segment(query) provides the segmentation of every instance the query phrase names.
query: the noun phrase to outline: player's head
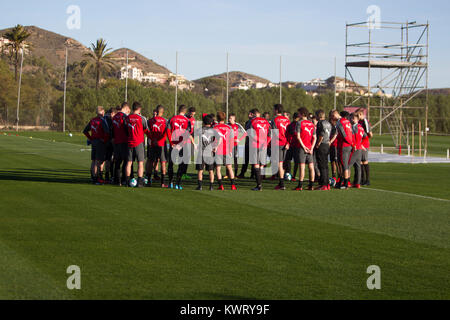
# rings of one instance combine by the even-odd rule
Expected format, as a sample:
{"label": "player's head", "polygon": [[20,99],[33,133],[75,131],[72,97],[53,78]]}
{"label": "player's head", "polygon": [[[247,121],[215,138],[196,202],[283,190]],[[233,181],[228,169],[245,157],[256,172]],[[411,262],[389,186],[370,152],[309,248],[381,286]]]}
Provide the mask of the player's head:
{"label": "player's head", "polygon": [[253,109],[249,112],[253,113],[254,117],[260,117],[261,115],[260,111],[256,108]]}
{"label": "player's head", "polygon": [[309,115],[309,110],[304,107],[302,107],[298,109],[298,112],[301,118],[303,119],[307,119]]}
{"label": "player's head", "polygon": [[102,106],[98,106],[96,112],[97,116],[103,117],[105,115],[105,111],[103,107]]}
{"label": "player's head", "polygon": [[115,107],[116,113],[121,111],[122,107],[121,106],[117,106]]}
{"label": "player's head", "polygon": [[181,115],[185,115],[187,113],[188,109],[186,105],[180,105],[178,109],[178,113]]}
{"label": "player's head", "polygon": [[228,120],[231,125],[232,123],[232,125],[236,123],[236,115],[233,113],[232,112],[229,116]]}
{"label": "player's head", "polygon": [[270,113],[268,112],[264,112],[263,114],[263,118],[267,120],[270,120]]}
{"label": "player's head", "polygon": [[225,119],[226,121],[226,116],[225,112],[220,111],[218,112],[217,113],[217,121],[220,123],[224,123]]}
{"label": "player's head", "polygon": [[350,113],[346,111],[341,111],[340,114],[341,117],[347,119],[347,120],[351,120],[350,117]]}
{"label": "player's head", "polygon": [[284,109],[282,104],[275,104],[273,108],[274,114],[279,115],[283,113]]}
{"label": "player's head", "polygon": [[325,120],[325,113],[324,111],[320,109],[321,110],[317,110],[315,114],[317,119],[320,120]]}
{"label": "player's head", "polygon": [[338,110],[332,110],[330,113],[330,119],[333,121],[338,121],[341,117],[341,116]]}
{"label": "player's head", "polygon": [[359,116],[357,112],[354,112],[356,113],[352,113],[351,116],[350,114],[351,120],[353,123],[353,124],[357,124],[358,123],[360,119],[359,120]]}
{"label": "player's head", "polygon": [[114,108],[110,108],[107,112],[107,113],[111,118],[115,116],[116,112],[116,109]]}
{"label": "player's head", "polygon": [[126,113],[124,114],[129,114],[130,112],[130,107],[128,103],[127,102],[123,102],[125,103],[122,103],[121,108],[121,112]]}
{"label": "player's head", "polygon": [[248,118],[251,119],[255,117],[255,115],[253,111],[255,110],[253,109],[249,111],[248,114]]}
{"label": "player's head", "polygon": [[138,102],[134,102],[132,106],[132,109],[133,113],[138,114],[140,114],[142,109],[142,107],[140,103]]}
{"label": "player's head", "polygon": [[194,107],[190,107],[188,110],[188,114],[192,117],[194,117],[196,113],[196,108]]}
{"label": "player's head", "polygon": [[291,114],[288,112],[284,112],[283,115],[284,116],[288,118],[290,118]]}
{"label": "player's head", "polygon": [[203,123],[205,127],[211,127],[213,125],[214,121],[214,119],[210,116],[212,115],[205,115],[207,116],[203,117]]}
{"label": "player's head", "polygon": [[357,110],[356,114],[358,115],[359,120],[364,120],[365,118],[365,113],[363,108],[359,108],[361,109]]}
{"label": "player's head", "polygon": [[158,116],[162,117],[164,113],[164,107],[162,105],[158,105],[155,110],[157,116]]}
{"label": "player's head", "polygon": [[293,116],[293,120],[295,121],[299,121],[300,119],[301,118],[299,113],[298,112],[294,112]]}

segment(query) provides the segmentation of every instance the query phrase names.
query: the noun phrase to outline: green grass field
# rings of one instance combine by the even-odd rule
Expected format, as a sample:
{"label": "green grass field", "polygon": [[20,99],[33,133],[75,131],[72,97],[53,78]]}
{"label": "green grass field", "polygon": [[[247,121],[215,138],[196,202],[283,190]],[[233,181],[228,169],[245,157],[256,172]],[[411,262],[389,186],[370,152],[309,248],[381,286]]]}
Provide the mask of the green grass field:
{"label": "green grass field", "polygon": [[[265,182],[265,192],[259,193],[250,191],[254,181],[238,180],[239,192],[194,191],[195,179],[187,181],[183,191],[154,188],[137,189],[90,185],[88,169],[90,154],[81,135],[70,138],[57,133],[21,133],[21,136],[0,135],[0,190],[2,201],[0,219],[0,299],[450,299],[450,293],[450,165],[372,164],[372,187],[360,190],[321,192],[273,192],[274,182]],[[66,268],[76,264],[81,267],[82,290],[69,291],[66,287]],[[369,291],[366,286],[366,268],[371,265],[381,266],[382,290]]]}
{"label": "green grass field", "polygon": [[[428,155],[438,157],[447,157],[447,149],[450,149],[450,136],[438,136],[428,135]],[[383,144],[386,153],[397,153],[398,151],[396,148],[394,151],[394,144],[391,135],[381,135],[374,134],[374,136],[371,140],[371,146],[375,147],[375,151],[379,151],[379,147]],[[419,154],[419,138],[417,133],[414,138],[415,155],[418,156]],[[406,155],[407,153],[407,146],[403,146],[403,154]],[[422,143],[424,146],[424,137],[422,137]],[[412,149],[412,139],[410,143]],[[423,156],[423,149],[422,154]]]}

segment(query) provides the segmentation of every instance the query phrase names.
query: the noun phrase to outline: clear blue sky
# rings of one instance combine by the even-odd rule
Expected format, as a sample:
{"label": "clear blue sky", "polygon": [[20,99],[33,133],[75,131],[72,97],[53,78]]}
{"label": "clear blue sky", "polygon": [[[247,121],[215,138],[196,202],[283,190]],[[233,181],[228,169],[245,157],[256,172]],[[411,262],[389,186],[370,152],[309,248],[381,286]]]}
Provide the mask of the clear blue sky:
{"label": "clear blue sky", "polygon": [[[283,1],[210,0],[134,1],[97,1],[90,0],[52,1],[48,0],[3,2],[0,29],[18,24],[33,25],[75,38],[87,46],[101,36],[114,48],[127,47],[139,52],[172,70],[175,70],[175,51],[179,50],[179,72],[192,79],[225,71],[226,51],[230,52],[230,68],[260,75],[275,82],[279,80],[279,56],[283,55],[283,80],[301,81],[317,77],[325,78],[332,74],[334,57],[338,58],[338,75],[344,75],[345,22],[367,21],[367,7],[374,4],[380,7],[382,21],[400,21],[413,20],[431,23],[430,87],[450,87],[450,0],[418,1],[414,0],[378,1],[351,0],[343,1]],[[69,5],[78,5],[81,10],[81,29],[69,30],[65,24],[69,16],[65,11]]]}

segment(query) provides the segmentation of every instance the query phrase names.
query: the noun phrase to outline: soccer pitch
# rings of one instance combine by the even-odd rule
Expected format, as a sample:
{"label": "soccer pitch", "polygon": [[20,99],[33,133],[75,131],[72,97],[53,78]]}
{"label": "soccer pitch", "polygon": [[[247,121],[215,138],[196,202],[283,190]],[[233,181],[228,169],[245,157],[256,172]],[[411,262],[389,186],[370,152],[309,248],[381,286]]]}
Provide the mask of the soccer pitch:
{"label": "soccer pitch", "polygon": [[[237,180],[239,191],[195,191],[196,179],[187,180],[183,191],[165,190],[158,188],[133,189],[89,184],[90,153],[84,145],[85,140],[79,134],[71,138],[54,133],[32,133],[33,137],[0,135],[0,191],[2,202],[0,218],[0,299],[326,299],[450,299],[450,291],[450,165],[371,164],[372,187],[359,190],[320,192],[273,191],[276,182],[264,181],[264,192],[252,192],[253,180]],[[81,290],[68,290],[66,268],[75,264],[81,268]],[[368,290],[366,283],[369,276],[366,271],[372,264],[381,268],[381,290]]]}

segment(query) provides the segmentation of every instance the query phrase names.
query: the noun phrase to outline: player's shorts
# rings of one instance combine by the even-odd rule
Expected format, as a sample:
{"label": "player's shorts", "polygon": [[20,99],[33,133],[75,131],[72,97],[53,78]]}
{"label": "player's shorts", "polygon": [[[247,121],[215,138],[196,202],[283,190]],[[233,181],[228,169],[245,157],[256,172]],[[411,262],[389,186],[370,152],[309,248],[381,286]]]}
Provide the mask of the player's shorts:
{"label": "player's shorts", "polygon": [[330,146],[330,162],[336,162],[338,161],[338,157],[337,146]]}
{"label": "player's shorts", "polygon": [[352,151],[352,147],[345,147],[338,149],[338,154],[339,160],[344,170],[349,170],[350,166],[350,160]]}
{"label": "player's shorts", "polygon": [[167,145],[163,145],[165,146],[149,146],[147,152],[147,158],[152,162],[160,161],[163,162],[167,162],[168,156],[168,150]]}
{"label": "player's shorts", "polygon": [[250,148],[249,153],[249,164],[256,165],[266,165],[267,163],[267,148]]}
{"label": "player's shorts", "polygon": [[104,142],[101,140],[97,139],[92,141],[91,160],[94,161],[94,160],[101,161],[105,161],[106,151],[106,146]]}
{"label": "player's shorts", "polygon": [[286,160],[287,154],[289,150],[286,149],[286,146],[278,146],[278,162],[284,162]]}
{"label": "player's shorts", "polygon": [[352,152],[349,165],[350,169],[353,165],[357,164],[357,166],[359,166],[361,162],[361,159],[363,150],[362,149],[360,150],[356,150],[353,152]]}
{"label": "player's shorts", "polygon": [[295,149],[291,147],[291,148],[286,151],[284,162],[291,162],[293,159],[293,153]]}
{"label": "player's shorts", "polygon": [[216,153],[215,158],[215,165],[218,166],[232,165],[233,163],[233,156],[232,154],[224,155],[217,155]]}
{"label": "player's shorts", "polygon": [[361,161],[364,162],[368,162],[369,160],[369,153],[368,149],[364,150],[360,150],[362,151]]}
{"label": "player's shorts", "polygon": [[196,170],[199,171],[213,171],[215,167],[215,165],[213,164],[209,164],[204,162],[201,164],[196,164]]}
{"label": "player's shorts", "polygon": [[105,157],[106,161],[111,161],[114,153],[114,147],[112,143],[112,142],[109,141],[106,145],[106,150]]}
{"label": "player's shorts", "polygon": [[118,144],[114,144],[114,158],[118,160],[126,160],[128,157],[128,144],[126,143],[122,143]]}
{"label": "player's shorts", "polygon": [[135,161],[141,162],[145,161],[145,150],[144,143],[142,143],[135,147],[129,147],[128,150],[127,161]]}
{"label": "player's shorts", "polygon": [[304,149],[302,148],[295,148],[293,152],[294,160],[295,164],[305,164],[314,163],[314,157],[312,154],[306,153]]}

